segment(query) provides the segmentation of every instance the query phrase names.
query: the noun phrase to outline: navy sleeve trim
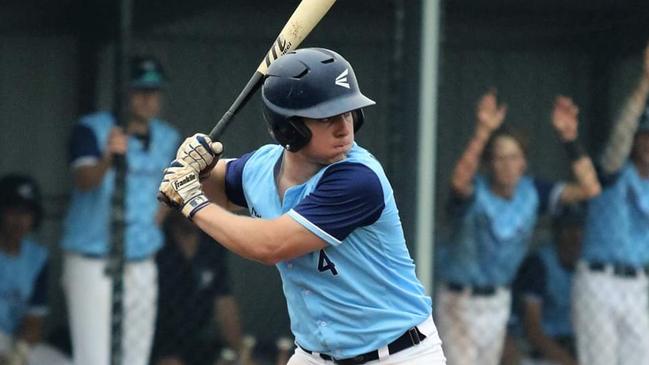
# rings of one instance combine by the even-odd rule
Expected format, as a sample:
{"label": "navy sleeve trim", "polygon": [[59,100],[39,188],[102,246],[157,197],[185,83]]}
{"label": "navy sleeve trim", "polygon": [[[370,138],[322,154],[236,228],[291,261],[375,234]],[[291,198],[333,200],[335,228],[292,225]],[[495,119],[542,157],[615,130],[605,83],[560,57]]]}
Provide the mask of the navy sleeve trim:
{"label": "navy sleeve trim", "polygon": [[82,124],[76,124],[72,131],[69,147],[69,163],[73,163],[78,160],[84,158],[95,158],[100,159],[102,156],[95,133],[88,127]]}
{"label": "navy sleeve trim", "polygon": [[343,240],[353,231],[357,228],[370,225],[376,222],[382,214],[385,204],[382,184],[375,172],[365,165],[357,163],[344,162],[329,167],[320,180],[316,188],[293,209],[305,219],[338,240]]}
{"label": "navy sleeve trim", "polygon": [[535,178],[533,179],[534,187],[536,188],[539,200],[539,207],[538,209],[539,213],[543,213],[548,212],[553,213],[557,206],[559,202],[561,192],[565,186],[565,184],[557,183]]}
{"label": "navy sleeve trim", "polygon": [[228,162],[226,167],[225,184],[225,192],[228,199],[231,202],[242,207],[247,207],[243,186],[243,172],[245,165],[254,152],[254,151],[244,155],[237,159]]}
{"label": "navy sleeve trim", "polygon": [[475,191],[468,197],[463,197],[452,188],[451,187],[448,199],[446,205],[446,212],[449,216],[454,217],[459,217],[464,216],[471,205],[475,199]]}
{"label": "navy sleeve trim", "polygon": [[607,174],[603,169],[600,164],[595,164],[595,168],[597,176],[603,188],[609,187],[615,184],[621,175],[622,173],[622,169],[613,173]]}

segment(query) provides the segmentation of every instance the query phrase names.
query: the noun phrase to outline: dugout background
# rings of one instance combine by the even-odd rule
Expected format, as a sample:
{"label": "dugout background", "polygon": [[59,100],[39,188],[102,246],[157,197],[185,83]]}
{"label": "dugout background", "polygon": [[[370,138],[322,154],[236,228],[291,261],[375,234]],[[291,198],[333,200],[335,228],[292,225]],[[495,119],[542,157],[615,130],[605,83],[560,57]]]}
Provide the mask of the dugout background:
{"label": "dugout background", "polygon": [[[445,200],[448,175],[474,127],[473,111],[476,100],[489,86],[496,86],[509,107],[507,122],[524,129],[531,137],[530,164],[535,174],[550,178],[567,177],[568,166],[549,124],[549,113],[555,93],[572,96],[581,109],[581,137],[591,152],[597,152],[606,138],[610,121],[641,71],[640,54],[649,35],[649,4],[645,1],[477,0],[450,0],[443,3],[439,79],[436,196],[438,209]],[[32,174],[44,189],[46,214],[40,237],[53,250],[52,309],[50,328],[65,321],[59,278],[59,248],[60,224],[67,202],[70,182],[66,159],[66,140],[78,114],[112,105],[112,36],[106,30],[114,16],[113,0],[6,1],[0,7],[0,174],[15,171]],[[187,135],[199,131],[207,132],[235,98],[299,1],[276,1],[135,0],[134,51],[160,57],[172,82],[168,86],[164,116]],[[394,186],[409,244],[413,253],[415,203],[419,36],[421,0],[340,0],[302,45],[330,47],[341,53],[353,64],[364,93],[379,104],[367,110],[367,122],[357,138],[381,160]],[[229,264],[246,331],[262,339],[288,334],[288,321],[277,270],[230,256]],[[268,141],[258,96],[244,110],[224,136],[227,156],[236,156]],[[444,230],[443,218],[438,214],[437,232]]]}

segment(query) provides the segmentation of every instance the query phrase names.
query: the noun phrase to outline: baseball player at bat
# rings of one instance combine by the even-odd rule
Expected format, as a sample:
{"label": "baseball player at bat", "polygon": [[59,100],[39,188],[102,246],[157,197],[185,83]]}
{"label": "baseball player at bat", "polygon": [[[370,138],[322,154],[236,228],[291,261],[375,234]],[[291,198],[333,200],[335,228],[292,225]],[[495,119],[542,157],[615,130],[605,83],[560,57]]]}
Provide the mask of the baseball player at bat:
{"label": "baseball player at bat", "polygon": [[[493,89],[481,97],[476,110],[476,128],[475,133],[454,170],[451,182],[451,197],[448,208],[452,229],[451,234],[441,252],[440,284],[437,303],[437,318],[449,365],[497,365],[501,355],[511,300],[510,285],[527,250],[539,214],[553,211],[559,203],[572,203],[593,197],[601,191],[591,160],[577,144],[578,109],[568,97],[557,97],[552,114],[552,123],[561,141],[566,145],[576,180],[570,183],[551,183],[526,175],[527,164],[524,145],[517,134],[501,127],[506,115],[506,106],[497,104],[496,93]],[[486,174],[478,173],[478,162],[482,156]]]}
{"label": "baseball player at bat", "polygon": [[[291,328],[297,346],[288,365],[331,364],[441,365],[446,363],[436,328],[431,317],[431,301],[415,274],[415,266],[408,252],[391,186],[379,162],[366,150],[353,141],[364,120],[363,109],[376,103],[361,93],[352,66],[338,53],[322,48],[307,48],[287,53],[271,64],[262,86],[264,113],[271,134],[278,143],[263,146],[236,159],[219,161],[222,145],[201,134],[186,139],[179,149],[176,158],[166,170],[160,189],[161,197],[228,249],[243,257],[277,267],[281,276],[291,322]],[[246,208],[252,217],[238,215],[228,212]]]}
{"label": "baseball player at bat", "polygon": [[598,365],[623,364],[649,364],[649,255],[649,102],[649,44],[644,51],[644,67],[637,86],[628,99],[618,119],[614,124],[609,141],[598,164],[598,170],[604,189],[600,197],[590,202],[586,222],[582,256],[575,275],[573,290],[573,316],[577,340],[578,359],[580,364]]}
{"label": "baseball player at bat", "polygon": [[127,163],[125,197],[125,246],[123,342],[123,365],[148,365],[154,329],[157,293],[157,271],[153,256],[163,244],[163,235],[160,227],[163,213],[168,209],[156,201],[155,194],[163,170],[180,142],[179,133],[166,122],[158,118],[162,101],[161,89],[165,79],[160,63],[152,57],[133,57],[131,61],[131,76],[129,81],[128,116],[123,129],[115,126],[115,118],[111,112],[99,112],[81,117],[72,132],[70,142],[70,163],[74,184],[63,228],[62,247],[65,252],[63,262],[63,287],[66,295],[75,365],[108,365],[110,358],[111,291],[112,280],[105,271],[108,261],[111,214],[111,199],[114,191],[115,173],[112,163],[114,155],[124,155]]}

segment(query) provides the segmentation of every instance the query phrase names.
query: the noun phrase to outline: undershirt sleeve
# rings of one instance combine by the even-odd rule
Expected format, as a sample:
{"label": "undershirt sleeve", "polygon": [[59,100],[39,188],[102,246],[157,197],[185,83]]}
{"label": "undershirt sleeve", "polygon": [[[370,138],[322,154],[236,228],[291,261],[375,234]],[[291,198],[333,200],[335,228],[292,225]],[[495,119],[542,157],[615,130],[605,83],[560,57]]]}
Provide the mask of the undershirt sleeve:
{"label": "undershirt sleeve", "polygon": [[97,139],[93,131],[88,127],[82,124],[78,124],[73,128],[69,143],[69,162],[72,167],[77,167],[85,165],[93,165],[103,157],[99,148]]}

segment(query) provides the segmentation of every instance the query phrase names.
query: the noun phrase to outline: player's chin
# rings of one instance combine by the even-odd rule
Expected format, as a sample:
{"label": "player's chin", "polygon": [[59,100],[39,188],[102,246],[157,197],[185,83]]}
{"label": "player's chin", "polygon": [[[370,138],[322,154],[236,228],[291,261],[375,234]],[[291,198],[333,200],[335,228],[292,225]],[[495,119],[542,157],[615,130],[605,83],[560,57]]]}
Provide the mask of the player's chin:
{"label": "player's chin", "polygon": [[327,165],[342,161],[343,160],[347,157],[347,152],[350,150],[348,149],[344,150],[342,150],[335,153],[330,154],[324,158],[322,160],[323,164]]}
{"label": "player's chin", "polygon": [[343,160],[347,157],[346,156],[345,154],[336,154],[338,155],[333,155],[320,159],[320,164],[323,165],[329,165]]}

